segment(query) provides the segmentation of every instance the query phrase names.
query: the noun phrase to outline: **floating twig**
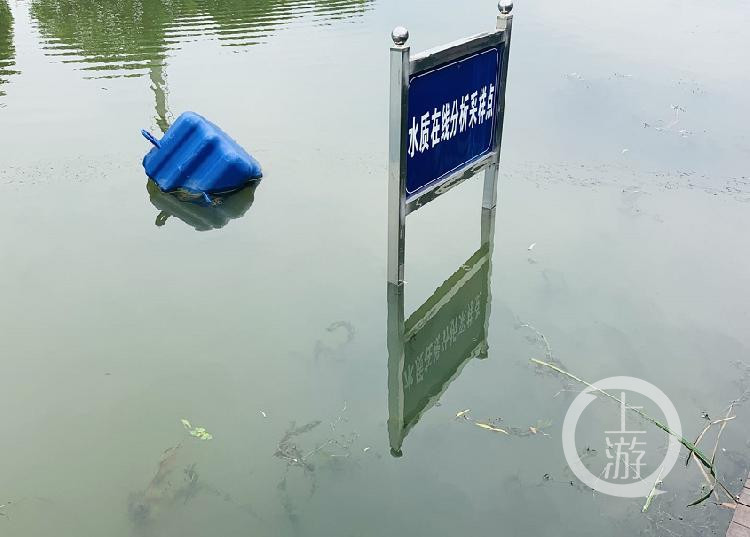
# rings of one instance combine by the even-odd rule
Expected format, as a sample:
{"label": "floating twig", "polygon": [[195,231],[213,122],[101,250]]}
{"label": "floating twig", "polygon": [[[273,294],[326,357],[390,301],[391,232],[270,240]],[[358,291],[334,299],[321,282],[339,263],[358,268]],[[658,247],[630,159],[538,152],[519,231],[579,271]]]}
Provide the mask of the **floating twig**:
{"label": "floating twig", "polygon": [[477,426],[484,429],[509,435],[509,433],[504,429],[487,423],[475,421],[473,423]]}

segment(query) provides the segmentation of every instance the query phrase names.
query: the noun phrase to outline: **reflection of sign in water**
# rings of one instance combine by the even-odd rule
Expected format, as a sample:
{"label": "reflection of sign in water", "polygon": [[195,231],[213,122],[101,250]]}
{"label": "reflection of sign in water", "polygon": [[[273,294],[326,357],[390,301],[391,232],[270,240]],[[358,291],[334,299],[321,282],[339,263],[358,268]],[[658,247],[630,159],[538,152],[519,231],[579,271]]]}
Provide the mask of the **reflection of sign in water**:
{"label": "reflection of sign in water", "polygon": [[[399,454],[405,436],[425,411],[435,403],[468,361],[472,358],[486,355],[490,265],[490,246],[487,242],[471,258],[437,289],[433,295],[403,324],[403,335],[393,333],[399,329],[398,307],[403,305],[402,301],[389,311],[389,402],[390,408],[389,431],[391,447],[394,453]],[[395,293],[390,299],[397,301],[401,295]]]}
{"label": "reflection of sign in water", "polygon": [[478,251],[466,264],[470,269],[461,268],[438,289],[407,321],[405,327],[405,347],[402,380],[404,395],[404,420],[407,429],[430,403],[430,399],[440,395],[449,382],[467,360],[479,354],[485,344],[485,325],[487,298],[488,261],[486,247]]}
{"label": "reflection of sign in water", "polygon": [[500,45],[411,77],[409,85],[408,114],[408,137],[406,191],[407,199],[437,182],[444,177],[492,150],[495,130],[498,85],[503,46]]}

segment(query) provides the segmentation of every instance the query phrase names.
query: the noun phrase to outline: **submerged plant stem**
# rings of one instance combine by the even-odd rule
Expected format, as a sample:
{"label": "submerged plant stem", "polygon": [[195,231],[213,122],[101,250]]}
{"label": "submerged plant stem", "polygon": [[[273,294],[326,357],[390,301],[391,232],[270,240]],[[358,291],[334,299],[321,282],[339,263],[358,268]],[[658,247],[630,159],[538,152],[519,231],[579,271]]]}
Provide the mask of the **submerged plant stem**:
{"label": "submerged plant stem", "polygon": [[657,487],[661,483],[661,479],[663,472],[663,465],[659,471],[657,478],[649,494],[646,499],[646,501],[642,509],[643,513],[647,512],[656,494]]}
{"label": "submerged plant stem", "polygon": [[[532,358],[531,362],[541,366],[549,368],[575,381],[580,383],[605,396],[617,402],[625,408],[634,412],[650,423],[658,427],[671,436],[677,439],[709,472],[714,481],[714,486],[707,494],[689,505],[690,506],[697,505],[701,503],[711,496],[716,485],[719,485],[728,495],[734,499],[734,497],[724,484],[718,479],[713,459],[709,459],[695,444],[689,441],[684,437],[671,430],[667,425],[661,423],[638,408],[632,407],[617,397],[603,390],[573,374],[558,367],[553,364]],[[725,419],[722,424],[723,427],[728,420]]]}

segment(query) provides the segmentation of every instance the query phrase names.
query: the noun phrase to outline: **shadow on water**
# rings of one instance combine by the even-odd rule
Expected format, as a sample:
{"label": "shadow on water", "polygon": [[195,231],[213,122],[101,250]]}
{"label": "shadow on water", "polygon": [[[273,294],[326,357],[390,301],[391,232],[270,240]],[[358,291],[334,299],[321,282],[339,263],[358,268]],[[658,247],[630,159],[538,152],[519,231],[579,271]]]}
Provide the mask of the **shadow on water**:
{"label": "shadow on water", "polygon": [[170,217],[175,217],[199,231],[207,231],[224,227],[232,220],[244,216],[251,206],[254,200],[254,193],[259,182],[255,181],[238,191],[228,195],[214,198],[210,204],[205,203],[202,198],[196,199],[180,193],[166,193],[160,190],[154,182],[150,180],[146,183],[151,202],[160,212],[156,218],[155,225],[160,227],[165,225]]}
{"label": "shadow on water", "polygon": [[15,51],[13,39],[13,18],[9,7],[6,0],[0,0],[0,96],[5,95],[2,85],[7,82],[10,76],[18,73],[14,68],[14,64]]}
{"label": "shadow on water", "polygon": [[149,77],[155,97],[156,122],[163,133],[167,130],[171,116],[168,109],[168,93],[165,66],[170,51],[179,49],[183,43],[206,37],[215,39],[224,46],[245,47],[261,43],[272,34],[299,19],[314,25],[327,24],[334,20],[359,17],[371,7],[371,0],[127,0],[120,2],[100,2],[96,0],[32,0],[31,14],[42,37],[42,45],[49,56],[55,56],[87,73],[87,78]]}
{"label": "shadow on water", "polygon": [[389,283],[387,287],[388,315],[388,389],[389,411],[388,428],[391,453],[394,457],[402,457],[402,445],[406,436],[428,410],[437,403],[453,381],[473,358],[488,358],[488,323],[490,316],[491,263],[494,241],[495,209],[483,209],[481,223],[481,244],[479,249],[438,288],[409,318],[404,321],[404,287]]}

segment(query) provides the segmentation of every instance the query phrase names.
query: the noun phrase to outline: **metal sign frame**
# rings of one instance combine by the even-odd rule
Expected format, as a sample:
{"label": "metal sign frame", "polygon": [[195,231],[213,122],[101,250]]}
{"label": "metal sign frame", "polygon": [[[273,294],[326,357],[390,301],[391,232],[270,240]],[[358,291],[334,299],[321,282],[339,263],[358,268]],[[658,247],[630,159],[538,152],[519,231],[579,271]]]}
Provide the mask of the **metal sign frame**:
{"label": "metal sign frame", "polygon": [[[497,199],[498,168],[504,118],[506,83],[512,24],[512,1],[500,0],[496,30],[467,38],[411,56],[409,47],[405,45],[410,33],[402,26],[393,30],[392,37],[394,44],[390,49],[390,106],[388,220],[388,282],[401,285],[404,279],[405,229],[405,217],[479,172],[485,169],[482,209],[490,209],[495,207]],[[407,200],[406,190],[407,164],[409,86],[412,77],[496,46],[503,46],[494,115],[496,119],[493,145],[488,152],[448,174],[419,194]]]}

